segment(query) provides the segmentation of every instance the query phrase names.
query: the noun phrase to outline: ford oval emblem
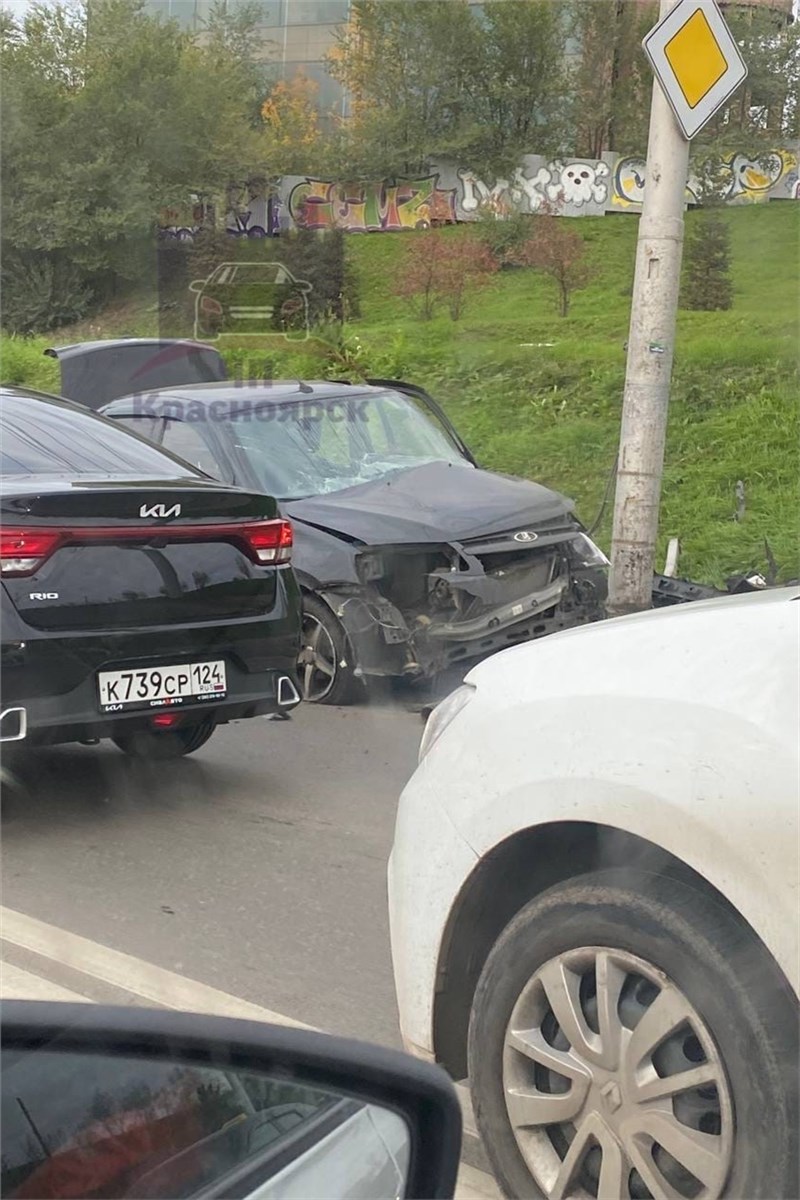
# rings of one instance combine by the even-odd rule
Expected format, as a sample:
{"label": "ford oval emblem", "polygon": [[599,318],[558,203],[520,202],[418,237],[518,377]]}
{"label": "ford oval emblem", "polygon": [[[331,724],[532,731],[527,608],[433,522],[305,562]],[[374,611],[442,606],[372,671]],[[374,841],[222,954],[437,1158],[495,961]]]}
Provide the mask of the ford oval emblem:
{"label": "ford oval emblem", "polygon": [[518,532],[513,535],[514,540],[520,542],[528,543],[536,541],[538,539],[538,535],[536,532],[523,530]]}

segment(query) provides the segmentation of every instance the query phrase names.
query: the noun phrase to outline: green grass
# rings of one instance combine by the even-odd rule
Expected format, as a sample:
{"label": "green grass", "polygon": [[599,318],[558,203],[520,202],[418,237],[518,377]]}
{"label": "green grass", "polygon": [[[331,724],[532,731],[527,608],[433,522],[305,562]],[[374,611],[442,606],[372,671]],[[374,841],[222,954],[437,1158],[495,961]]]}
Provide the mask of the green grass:
{"label": "green grass", "polygon": [[[410,379],[428,387],[441,400],[482,463],[492,468],[537,479],[575,498],[581,518],[591,524],[600,507],[617,449],[637,224],[629,215],[578,221],[592,265],[592,283],[575,297],[568,318],[557,316],[551,282],[529,270],[504,272],[470,302],[461,321],[453,323],[445,312],[421,323],[395,291],[410,234],[351,236],[346,246],[360,282],[362,316],[345,330],[338,358],[323,344],[264,349],[254,355],[250,339],[227,353],[230,362],[245,359],[275,376],[361,373]],[[727,210],[731,236],[735,305],[726,313],[679,313],[661,514],[660,562],[669,536],[682,539],[681,574],[717,583],[738,570],[766,567],[764,539],[768,538],[784,578],[797,577],[800,540],[800,414],[798,410],[798,268],[800,245],[800,205],[777,203]],[[153,296],[143,295],[71,330],[60,331],[55,340],[156,332]],[[46,339],[3,339],[1,378],[57,390],[57,370],[42,354]],[[736,482],[741,479],[747,492],[744,521],[734,521]],[[610,502],[596,536],[607,549],[610,541]],[[444,231],[449,239],[466,236],[462,228]],[[699,215],[688,213],[689,228]]]}

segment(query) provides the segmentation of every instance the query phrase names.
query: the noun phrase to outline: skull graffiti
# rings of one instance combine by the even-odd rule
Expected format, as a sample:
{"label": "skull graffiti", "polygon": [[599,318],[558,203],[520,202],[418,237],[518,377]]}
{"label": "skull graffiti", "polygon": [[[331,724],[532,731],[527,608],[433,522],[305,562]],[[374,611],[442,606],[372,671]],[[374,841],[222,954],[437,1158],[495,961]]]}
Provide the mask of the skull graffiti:
{"label": "skull graffiti", "polygon": [[609,167],[604,162],[575,162],[564,164],[557,162],[551,165],[553,181],[546,186],[548,198],[552,201],[560,201],[564,204],[579,208],[588,204],[605,204],[608,192],[606,178],[609,173]]}

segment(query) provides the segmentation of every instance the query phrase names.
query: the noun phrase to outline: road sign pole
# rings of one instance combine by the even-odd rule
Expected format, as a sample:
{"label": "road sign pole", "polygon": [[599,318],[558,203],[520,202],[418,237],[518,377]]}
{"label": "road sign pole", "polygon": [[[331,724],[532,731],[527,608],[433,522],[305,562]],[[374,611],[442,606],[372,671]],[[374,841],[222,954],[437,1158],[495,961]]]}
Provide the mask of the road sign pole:
{"label": "road sign pole", "polygon": [[[689,147],[658,81],[654,79],[643,204],[639,224],[615,498],[608,611],[610,616],[651,608],[655,550],[682,257],[686,182],[688,175]],[[660,19],[674,7],[674,0],[661,0]]]}

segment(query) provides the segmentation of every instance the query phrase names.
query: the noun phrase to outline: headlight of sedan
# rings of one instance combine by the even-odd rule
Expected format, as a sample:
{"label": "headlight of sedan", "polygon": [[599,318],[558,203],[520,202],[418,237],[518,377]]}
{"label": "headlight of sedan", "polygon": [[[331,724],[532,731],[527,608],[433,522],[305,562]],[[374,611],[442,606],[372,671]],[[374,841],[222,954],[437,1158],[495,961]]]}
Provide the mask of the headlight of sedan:
{"label": "headlight of sedan", "polygon": [[586,533],[581,533],[571,540],[570,545],[576,561],[585,566],[610,567],[610,561],[603,552],[591,539]]}
{"label": "headlight of sedan", "polygon": [[418,760],[420,763],[436,741],[473,696],[476,690],[473,684],[464,683],[438,704],[429,717],[424,730],[419,750]]}

